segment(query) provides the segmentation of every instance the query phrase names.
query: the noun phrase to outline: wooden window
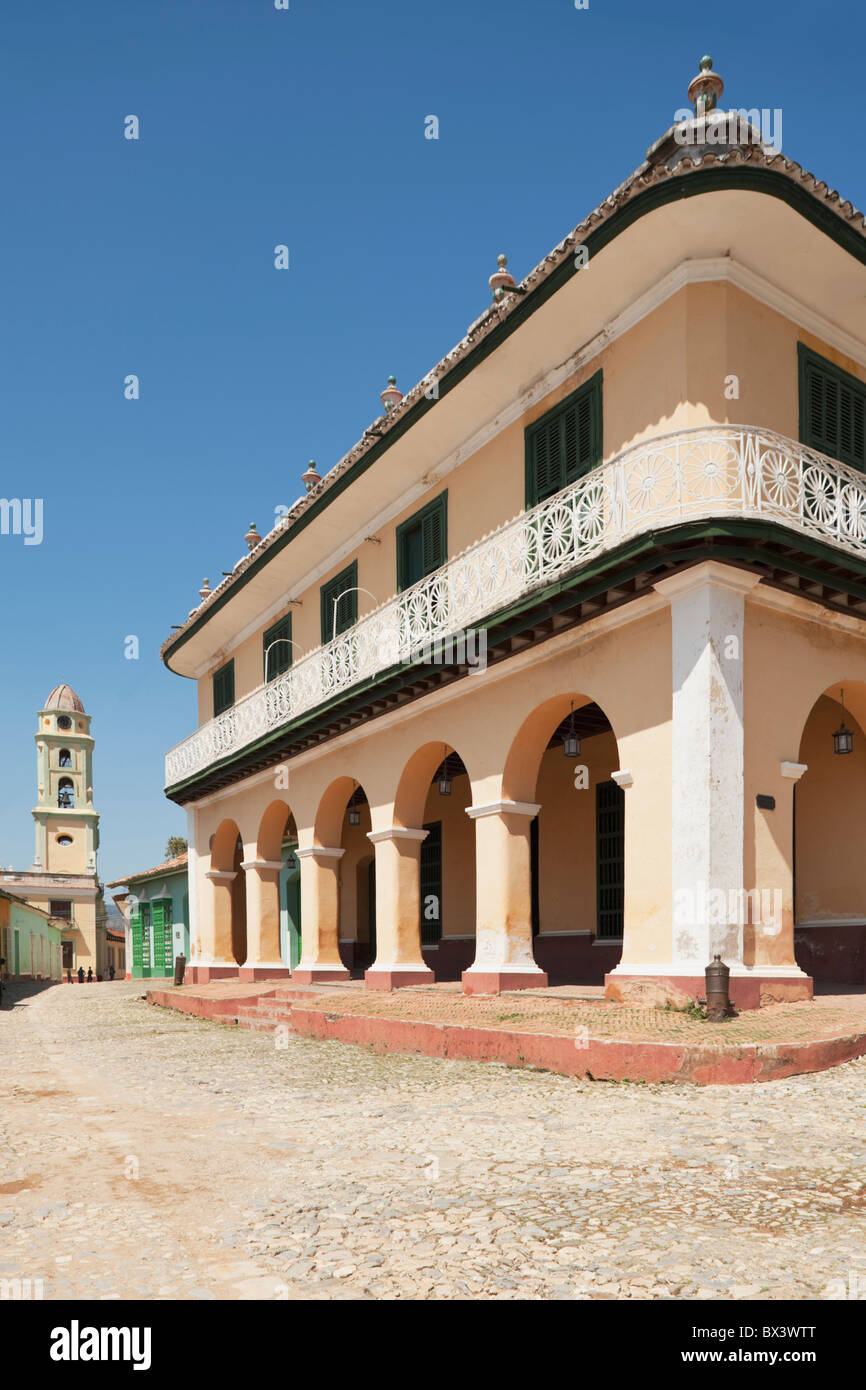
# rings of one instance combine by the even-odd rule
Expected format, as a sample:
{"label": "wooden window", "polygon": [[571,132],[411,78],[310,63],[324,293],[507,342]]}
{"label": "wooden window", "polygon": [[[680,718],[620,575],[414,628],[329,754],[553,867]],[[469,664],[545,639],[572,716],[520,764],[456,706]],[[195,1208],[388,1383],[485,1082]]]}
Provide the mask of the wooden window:
{"label": "wooden window", "polygon": [[171,974],[173,970],[172,901],[168,899],[153,900],[151,907],[153,936],[153,961],[155,970],[161,973]]}
{"label": "wooden window", "polygon": [[623,934],[624,881],[624,792],[613,780],[598,784],[596,790],[597,938],[621,938]]}
{"label": "wooden window", "polygon": [[442,911],[442,825],[440,821],[423,826],[428,833],[421,845],[420,861],[421,937],[422,946],[437,946],[442,935],[443,916]]}
{"label": "wooden window", "polygon": [[232,659],[216,671],[212,676],[213,688],[213,712],[215,717],[229,709],[234,705],[235,699],[234,674],[234,660]]}
{"label": "wooden window", "polygon": [[357,561],[353,562],[321,587],[320,593],[321,609],[321,631],[323,644],[331,641],[333,637],[344,632],[356,624],[358,607],[357,598],[358,572]]}
{"label": "wooden window", "polygon": [[49,905],[49,915],[71,923],[73,919],[72,914],[72,905],[71,901],[61,900],[50,900]]}
{"label": "wooden window", "polygon": [[866,384],[813,352],[800,342],[798,346],[799,373],[800,440],[808,446],[866,472]]}
{"label": "wooden window", "polygon": [[397,554],[397,587],[400,592],[418,582],[444,564],[447,558],[447,491],[441,494],[398,527],[396,532]]}
{"label": "wooden window", "polygon": [[600,370],[593,377],[561,403],[528,427],[525,434],[526,506],[532,507],[575,481],[600,463],[602,459],[602,374]]}
{"label": "wooden window", "polygon": [[292,663],[292,616],[290,612],[264,632],[263,639],[263,662],[264,678],[266,682],[287,671]]}

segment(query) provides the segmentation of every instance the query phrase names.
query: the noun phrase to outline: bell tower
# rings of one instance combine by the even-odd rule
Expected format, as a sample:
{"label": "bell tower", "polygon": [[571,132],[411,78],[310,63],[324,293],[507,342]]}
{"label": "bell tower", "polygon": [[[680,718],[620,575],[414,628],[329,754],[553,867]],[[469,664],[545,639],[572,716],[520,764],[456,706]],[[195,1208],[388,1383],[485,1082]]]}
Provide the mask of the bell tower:
{"label": "bell tower", "polygon": [[39,714],[36,736],[38,800],[32,812],[35,823],[35,854],[33,870],[51,874],[95,875],[99,817],[93,807],[92,780],[92,754],[94,741],[90,733],[90,720],[78,695],[65,683],[52,690]]}

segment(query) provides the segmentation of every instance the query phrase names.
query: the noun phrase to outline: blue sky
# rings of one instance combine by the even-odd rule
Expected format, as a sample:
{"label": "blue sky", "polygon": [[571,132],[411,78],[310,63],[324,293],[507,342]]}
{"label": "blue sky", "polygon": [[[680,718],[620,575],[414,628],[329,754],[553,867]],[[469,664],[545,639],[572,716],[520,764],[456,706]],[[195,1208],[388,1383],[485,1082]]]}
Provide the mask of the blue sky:
{"label": "blue sky", "polygon": [[[32,860],[36,712],[55,683],[70,682],[94,718],[96,806],[102,814],[100,868],[104,880],[160,861],[168,834],[185,832],[185,814],[162,797],[163,752],[195,727],[195,687],[162,667],[157,647],[194,604],[204,574],[214,583],[240,557],[249,520],[263,533],[302,490],[300,475],[311,456],[324,474],[380,411],[378,394],[391,370],[407,389],[455,343],[489,300],[487,280],[502,249],[518,279],[641,162],[647,146],[670,124],[705,51],[726,81],[723,105],[783,109],[783,150],[864,208],[861,56],[866,22],[852,1],[687,7],[673,1],[593,0],[580,12],[570,0],[452,0],[398,5],[377,0],[296,0],[279,12],[271,0],[21,1],[5,8],[0,117],[3,190],[0,361],[0,496],[44,499],[43,544],[1,535],[0,863],[26,869]],[[274,270],[273,247],[288,244],[290,270]],[[140,140],[123,139],[124,117],[139,116]],[[124,377],[140,377],[140,400],[124,400]],[[139,637],[140,660],[124,659],[124,638]],[[439,140],[424,139],[425,116],[439,117]]]}

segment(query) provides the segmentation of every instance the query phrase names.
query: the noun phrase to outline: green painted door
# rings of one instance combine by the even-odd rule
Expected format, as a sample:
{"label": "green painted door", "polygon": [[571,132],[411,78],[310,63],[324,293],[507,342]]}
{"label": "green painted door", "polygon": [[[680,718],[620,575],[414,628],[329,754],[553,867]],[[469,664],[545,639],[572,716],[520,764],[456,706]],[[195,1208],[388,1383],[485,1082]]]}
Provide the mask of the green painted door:
{"label": "green painted door", "polygon": [[300,889],[300,874],[298,870],[290,874],[286,882],[285,895],[285,904],[287,916],[287,942],[289,967],[293,970],[300,961],[302,947],[301,926]]}

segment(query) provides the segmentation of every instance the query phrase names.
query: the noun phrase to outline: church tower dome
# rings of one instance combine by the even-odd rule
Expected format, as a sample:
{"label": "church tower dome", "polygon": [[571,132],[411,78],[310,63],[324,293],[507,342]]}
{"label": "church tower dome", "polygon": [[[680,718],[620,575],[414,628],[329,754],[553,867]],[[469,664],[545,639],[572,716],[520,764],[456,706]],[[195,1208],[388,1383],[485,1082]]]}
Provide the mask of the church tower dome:
{"label": "church tower dome", "polygon": [[81,713],[85,712],[84,706],[79,696],[70,686],[64,683],[55,687],[50,693],[45,702],[44,710],[67,710]]}

